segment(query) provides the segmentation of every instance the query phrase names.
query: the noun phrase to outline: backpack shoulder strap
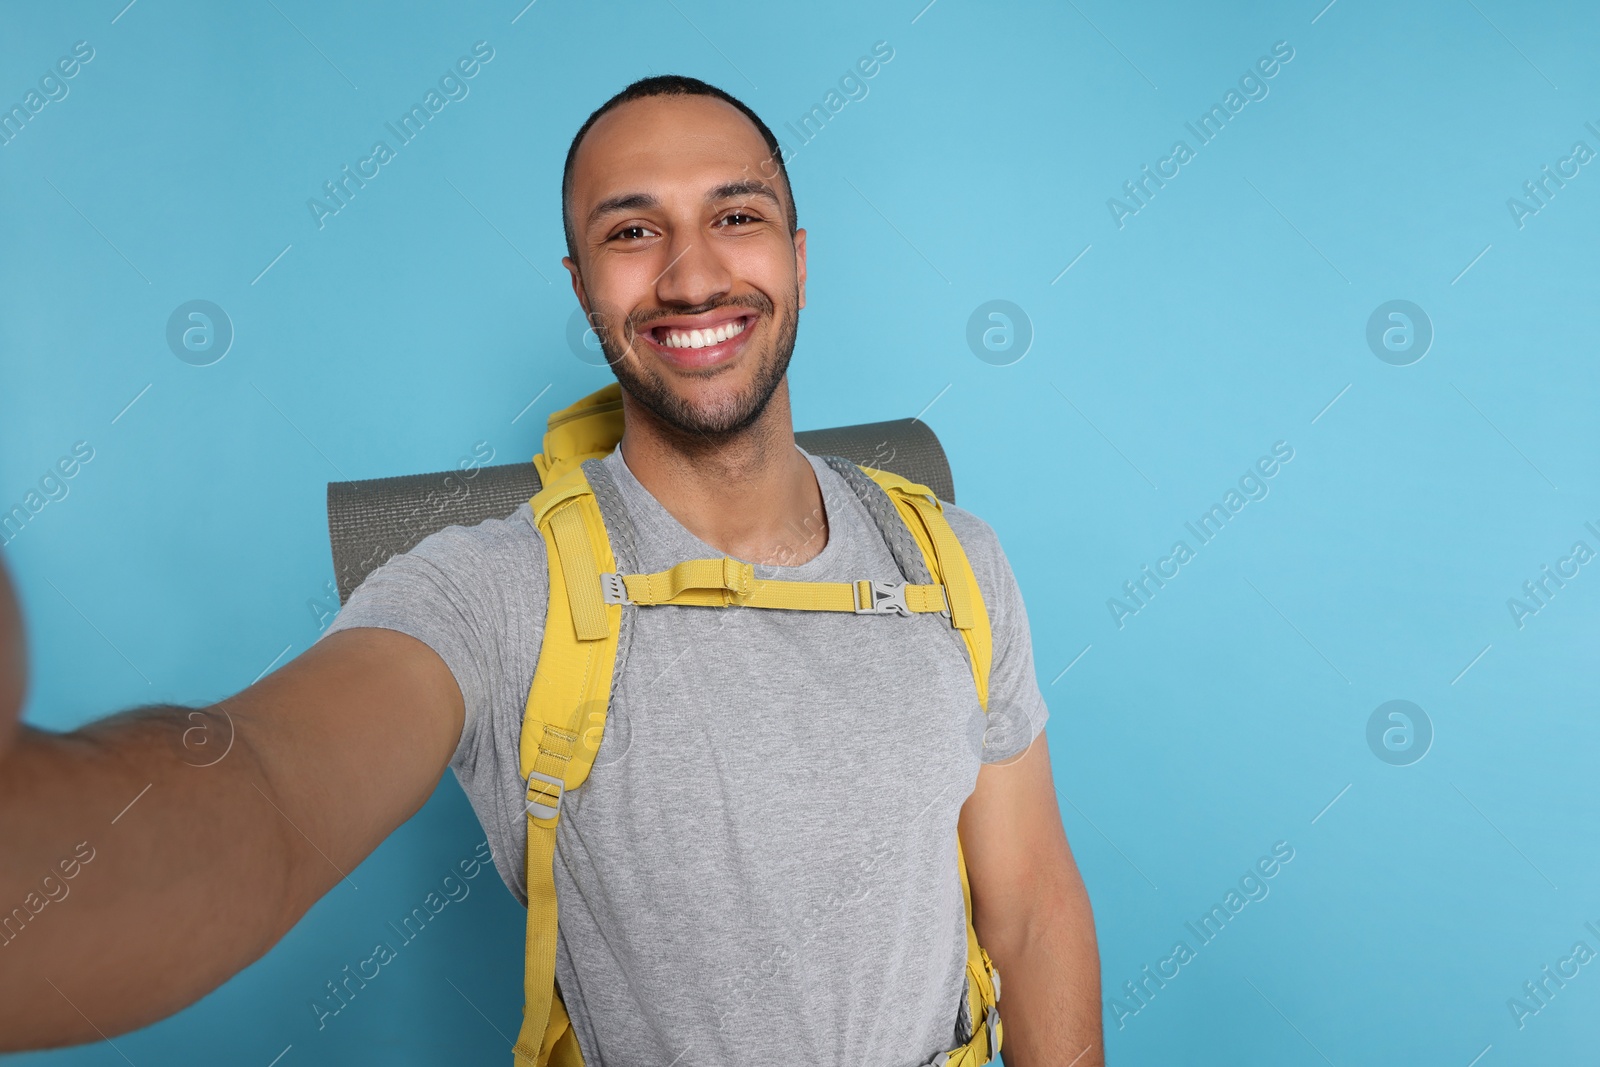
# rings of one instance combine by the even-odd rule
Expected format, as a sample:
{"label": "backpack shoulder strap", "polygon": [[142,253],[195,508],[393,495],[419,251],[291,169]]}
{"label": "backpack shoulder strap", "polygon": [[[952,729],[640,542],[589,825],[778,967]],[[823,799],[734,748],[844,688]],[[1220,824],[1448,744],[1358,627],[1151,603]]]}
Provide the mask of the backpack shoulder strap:
{"label": "backpack shoulder strap", "polygon": [[[992,632],[977,580],[968,558],[943,511],[943,505],[931,488],[890,472],[864,467],[860,471],[885,494],[918,548],[931,582],[945,585],[952,623],[966,644],[981,710],[988,712],[988,684],[992,658]],[[961,842],[957,837],[958,868],[965,909],[968,952],[966,1001],[963,1019],[969,1026],[977,1021],[964,1045],[945,1056],[946,1067],[986,1064],[995,1059],[1003,1038],[998,1011],[999,977],[993,962],[979,943],[973,921],[970,885]],[[880,517],[881,508],[868,503],[868,509],[878,521],[893,553],[896,541],[886,515]]]}
{"label": "backpack shoulder strap", "polygon": [[[943,505],[931,489],[891,472],[862,466],[861,471],[886,494],[919,549],[932,583],[944,585],[953,628],[959,631],[967,646],[980,704],[987,713],[989,672],[992,660],[992,637],[989,621],[974,571],[966,554],[943,512]],[[888,538],[892,552],[895,539]]]}
{"label": "backpack shoulder strap", "polygon": [[905,581],[920,584],[931,584],[933,580],[924,561],[923,555],[906,524],[885,490],[854,462],[844,457],[835,455],[819,455],[821,459],[842,478],[876,524]]}
{"label": "backpack shoulder strap", "polygon": [[527,921],[524,1018],[514,1050],[516,1067],[582,1063],[563,1005],[555,997],[555,963],[558,917],[553,868],[557,826],[565,793],[581,785],[591,770],[603,732],[622,626],[622,607],[602,600],[599,573],[617,569],[603,515],[582,462],[572,465],[530,501],[536,525],[545,539],[549,564],[549,605],[538,663],[528,697],[520,740],[520,770],[527,784],[525,806],[529,823],[526,863]]}

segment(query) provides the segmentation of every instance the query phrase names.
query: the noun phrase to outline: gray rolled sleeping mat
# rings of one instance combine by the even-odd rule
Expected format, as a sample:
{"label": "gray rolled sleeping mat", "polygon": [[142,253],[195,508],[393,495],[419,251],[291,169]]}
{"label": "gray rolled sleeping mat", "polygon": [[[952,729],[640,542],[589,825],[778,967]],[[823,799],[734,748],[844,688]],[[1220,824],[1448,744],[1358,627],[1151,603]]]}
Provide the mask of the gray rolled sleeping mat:
{"label": "gray rolled sleeping mat", "polygon": [[[392,556],[409,550],[430,534],[451,525],[471,526],[490,518],[506,518],[542,488],[532,461],[462,470],[327,483],[327,505],[330,541],[341,606],[366,576]],[[942,501],[956,502],[948,459],[934,432],[922,421],[910,418],[795,433],[798,445],[813,455],[842,458],[856,464],[888,471],[930,487]],[[853,477],[830,457],[830,461],[884,525],[874,508],[894,507],[870,479]],[[908,541],[889,544],[903,570],[921,562],[916,552],[902,558],[915,545]]]}

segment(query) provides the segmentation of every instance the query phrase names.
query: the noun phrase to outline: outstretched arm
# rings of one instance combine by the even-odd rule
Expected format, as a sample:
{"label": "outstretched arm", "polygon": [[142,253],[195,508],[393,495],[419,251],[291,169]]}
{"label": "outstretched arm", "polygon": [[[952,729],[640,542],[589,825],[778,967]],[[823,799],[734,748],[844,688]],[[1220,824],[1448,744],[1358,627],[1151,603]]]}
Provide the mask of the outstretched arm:
{"label": "outstretched arm", "polygon": [[1100,1007],[1099,959],[1091,906],[1062,827],[1045,736],[1041,733],[1026,753],[1014,762],[986,765],[980,770],[976,789],[964,806],[958,823],[973,899],[974,927],[1001,976],[1002,1051],[1010,1067],[1104,1067],[1104,1053]]}
{"label": "outstretched arm", "polygon": [[[0,1051],[77,1043],[124,1032],[172,1014],[197,1000],[266,952],[315,903],[428,799],[454,750],[463,722],[463,699],[447,666],[427,644],[393,630],[354,628],[331,634],[275,673],[209,708],[149,707],[128,711],[63,735],[22,727],[0,751],[0,909]],[[0,706],[0,738],[7,732],[6,711]]]}

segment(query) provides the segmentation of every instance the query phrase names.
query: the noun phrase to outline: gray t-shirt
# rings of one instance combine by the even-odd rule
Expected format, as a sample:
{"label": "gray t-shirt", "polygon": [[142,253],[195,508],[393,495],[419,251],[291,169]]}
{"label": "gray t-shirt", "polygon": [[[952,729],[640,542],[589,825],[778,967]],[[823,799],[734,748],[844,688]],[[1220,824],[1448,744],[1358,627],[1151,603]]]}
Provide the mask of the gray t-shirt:
{"label": "gray t-shirt", "polygon": [[[965,924],[957,866],[957,818],[981,767],[1023,752],[1046,722],[1021,592],[992,528],[971,513],[946,503],[944,510],[974,568],[995,636],[988,721],[982,715],[962,640],[944,617],[661,605],[636,608],[630,646],[591,776],[563,801],[554,872],[559,906],[557,980],[589,1066],[850,1063],[918,1067],[954,1045],[965,980]],[[488,835],[498,872],[524,904],[526,829],[518,741],[548,608],[547,550],[526,503],[505,519],[443,529],[371,573],[325,632],[375,626],[406,632],[434,648],[455,675],[467,709],[463,733],[451,764]],[[828,528],[826,547],[801,566],[757,566],[758,576],[809,581],[901,578],[876,523],[839,474],[804,449],[821,487]],[[605,461],[633,523],[641,571],[725,555],[689,533],[636,479],[616,450]],[[796,556],[807,537],[822,537],[818,524],[795,532]]]}

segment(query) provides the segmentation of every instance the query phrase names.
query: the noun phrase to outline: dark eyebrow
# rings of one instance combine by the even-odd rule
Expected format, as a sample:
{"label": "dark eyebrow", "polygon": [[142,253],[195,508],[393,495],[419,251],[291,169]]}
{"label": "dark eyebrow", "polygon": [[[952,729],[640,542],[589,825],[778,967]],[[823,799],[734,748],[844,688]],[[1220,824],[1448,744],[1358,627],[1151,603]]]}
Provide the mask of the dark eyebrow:
{"label": "dark eyebrow", "polygon": [[[747,179],[725,183],[710,190],[704,198],[708,204],[731,199],[748,199],[754,197],[768,199],[777,209],[782,210],[782,203],[775,191],[765,182],[755,179]],[[598,204],[589,214],[589,225],[593,224],[605,215],[627,211],[658,208],[661,202],[652,194],[636,192],[621,194],[607,199]]]}
{"label": "dark eyebrow", "polygon": [[588,220],[590,225],[605,215],[618,212],[659,207],[659,200],[652,195],[644,193],[629,193],[608,198],[596,206],[591,212]]}
{"label": "dark eyebrow", "polygon": [[782,204],[774,190],[765,182],[755,179],[746,179],[723,184],[713,189],[706,196],[707,204],[729,199],[747,199],[753,197],[760,197],[771,201],[773,205],[781,210]]}

